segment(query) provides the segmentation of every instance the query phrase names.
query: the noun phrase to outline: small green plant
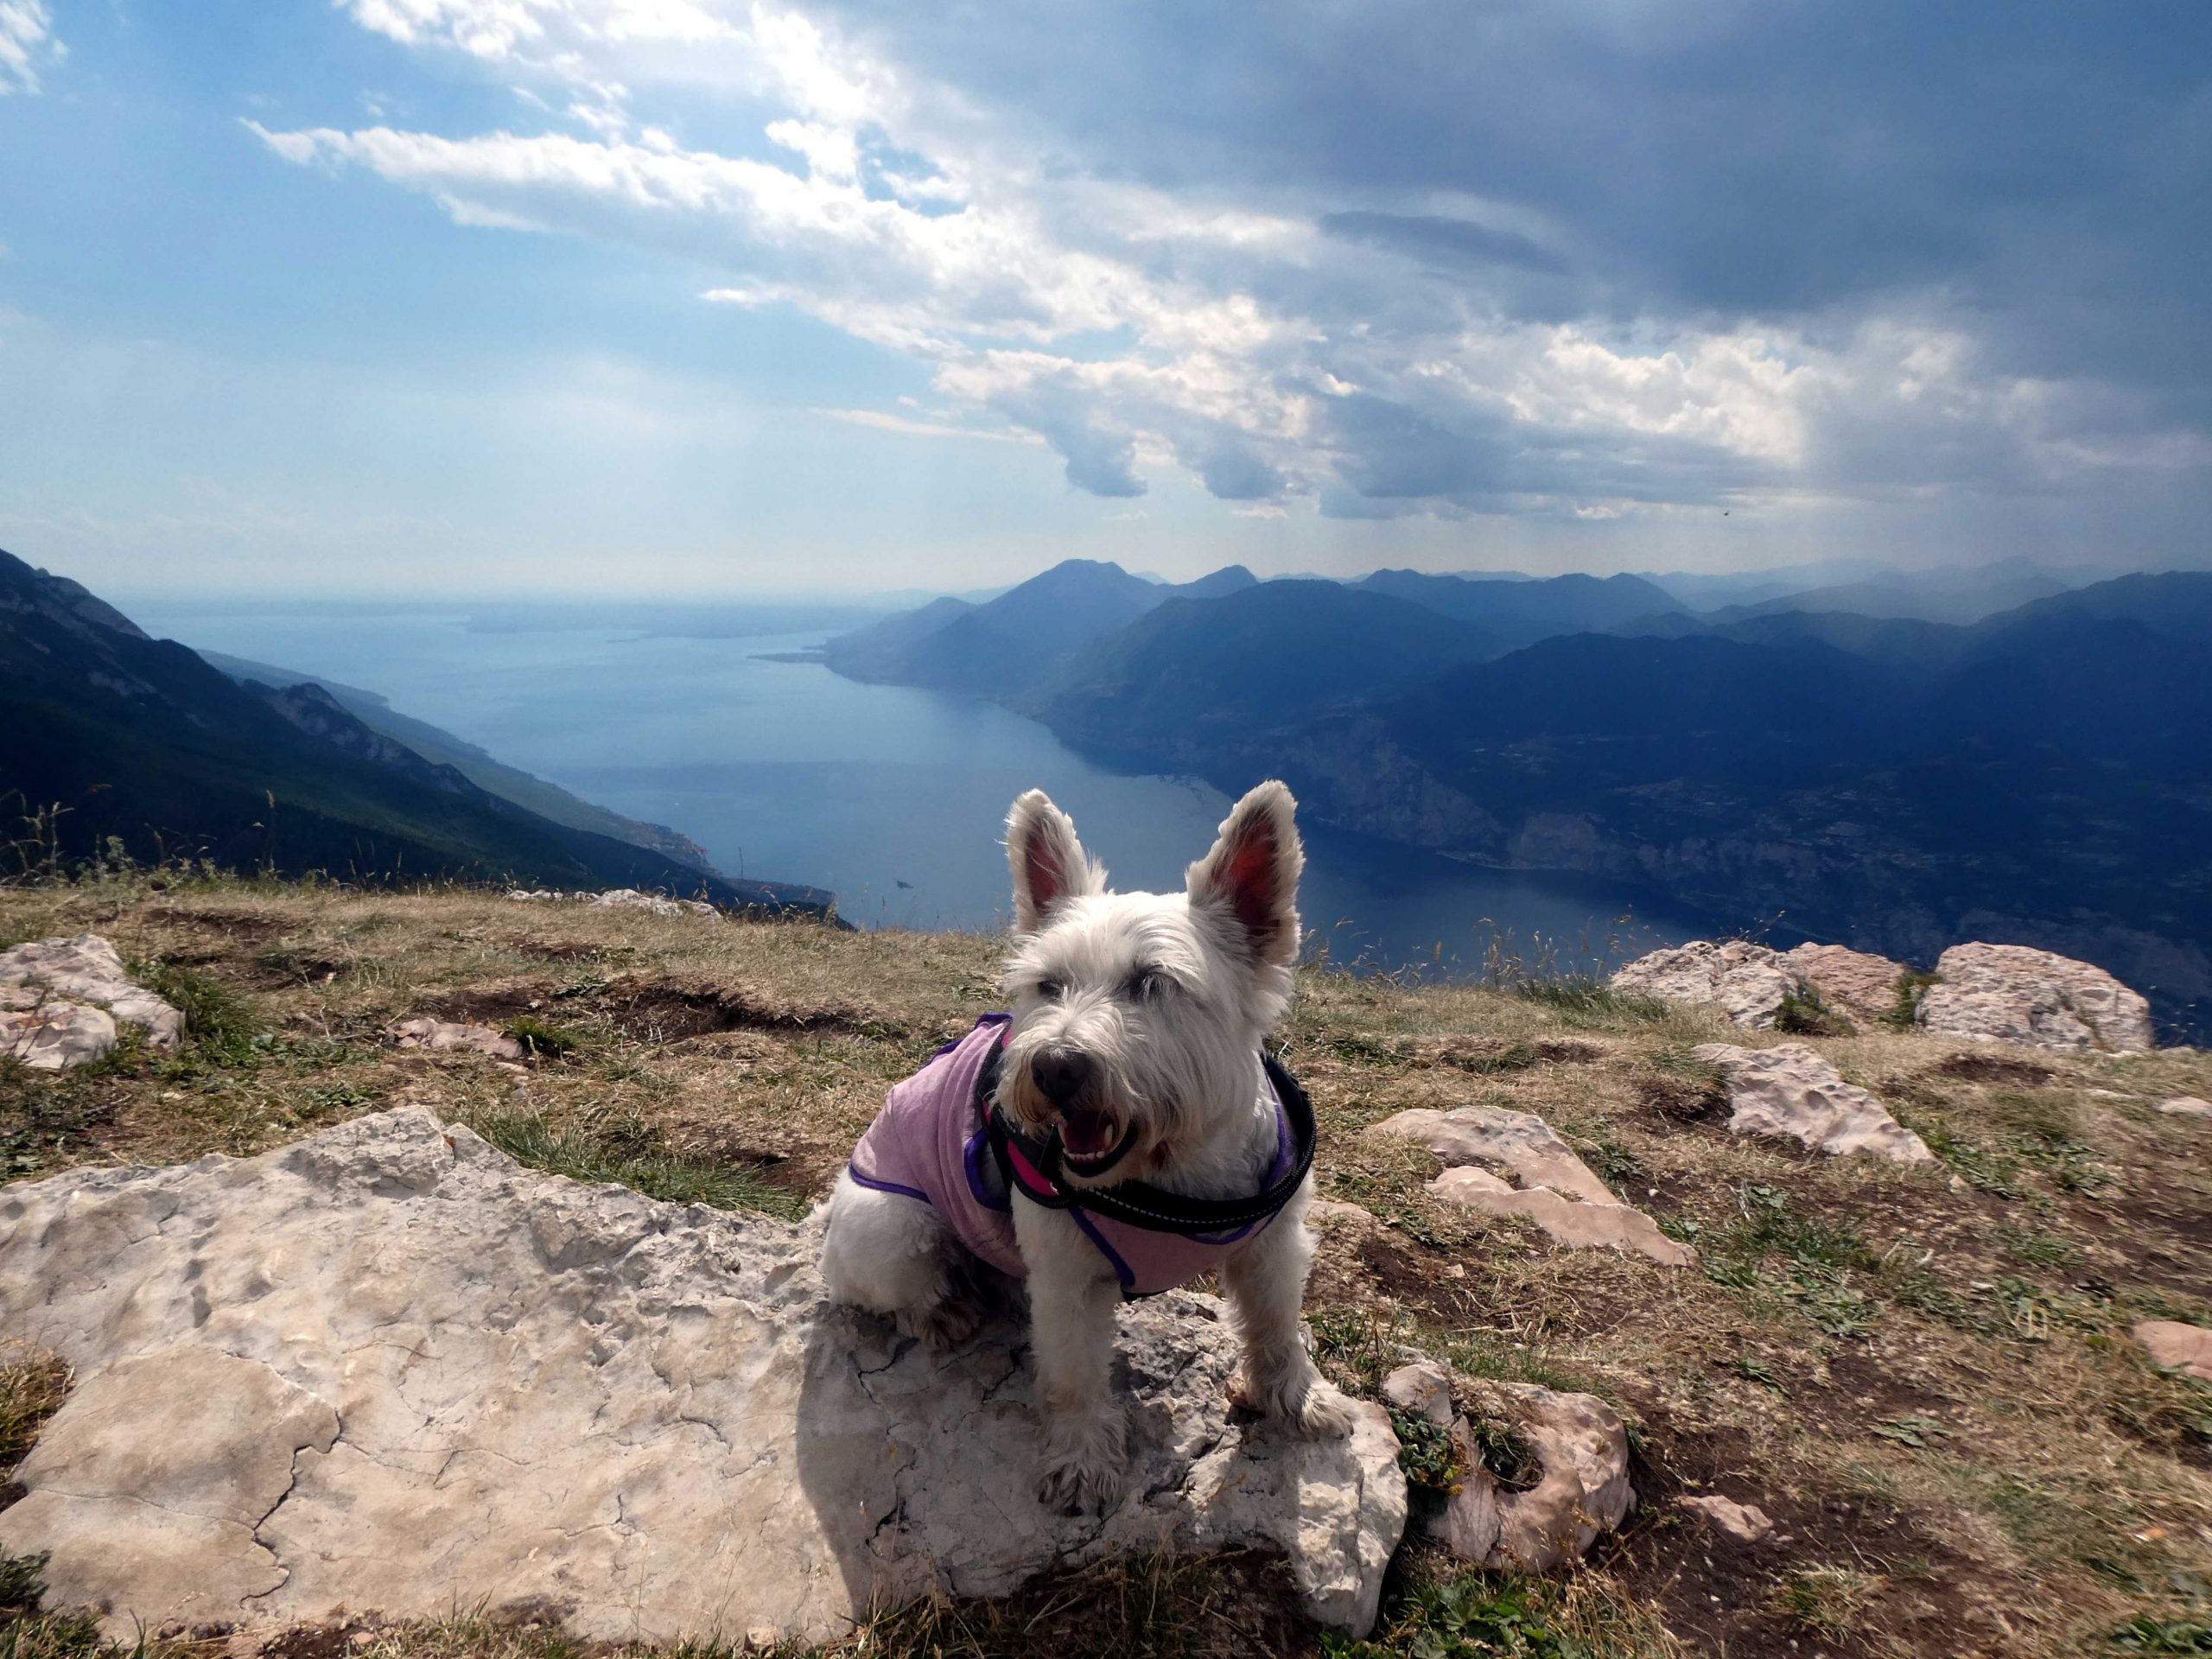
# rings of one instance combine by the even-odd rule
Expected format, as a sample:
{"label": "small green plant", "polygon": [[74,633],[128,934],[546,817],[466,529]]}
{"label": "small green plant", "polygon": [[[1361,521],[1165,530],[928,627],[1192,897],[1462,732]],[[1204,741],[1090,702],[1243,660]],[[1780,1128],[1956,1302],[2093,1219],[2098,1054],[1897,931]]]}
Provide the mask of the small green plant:
{"label": "small green plant", "polygon": [[2141,1614],[2112,1633],[2109,1645],[2115,1653],[2177,1656],[2212,1656],[2212,1610],[2198,1609],[2185,1617],[2160,1618]]}
{"label": "small green plant", "polygon": [[1933,1419],[1922,1415],[1914,1414],[1883,1420],[1875,1426],[1872,1432],[1876,1435],[1916,1449],[1925,1449],[1933,1440],[1948,1436],[1949,1431]]}
{"label": "small green plant", "polygon": [[1867,1574],[1854,1569],[1821,1564],[1791,1572],[1777,1585],[1773,1598],[1777,1610],[1798,1624],[1825,1637],[1846,1637],[1861,1627],[1873,1584]]}
{"label": "small green plant", "polygon": [[512,1020],[505,1027],[504,1034],[519,1045],[526,1053],[535,1057],[557,1058],[574,1053],[580,1046],[579,1039],[572,1033],[530,1015],[524,1015]]}
{"label": "small green plant", "polygon": [[1398,1462],[1412,1488],[1436,1500],[1457,1494],[1469,1469],[1464,1452],[1448,1427],[1436,1423],[1427,1416],[1392,1407],[1389,1411],[1401,1446]]}
{"label": "small green plant", "polygon": [[1746,1353],[1738,1356],[1732,1364],[1732,1369],[1739,1377],[1769,1389],[1785,1398],[1789,1397],[1789,1389],[1763,1358],[1755,1354]]}
{"label": "small green plant", "polygon": [[1997,1228],[1993,1235],[1996,1243],[2009,1255],[2024,1265],[2048,1269],[2059,1269],[2075,1266],[2082,1258],[2079,1247],[2064,1237],[2041,1230],[2005,1225]]}
{"label": "small green plant", "polygon": [[20,1556],[0,1554],[0,1659],[101,1659],[123,1651],[101,1638],[97,1616],[86,1611],[47,1613],[38,1611],[44,1592],[43,1572],[48,1558],[42,1554]]}
{"label": "small green plant", "polygon": [[1896,982],[1894,1005],[1882,1017],[1884,1023],[1895,1029],[1909,1031],[1917,1027],[1919,1006],[1928,988],[1942,981],[1939,974],[1906,971],[1900,974]]}
{"label": "small green plant", "polygon": [[1817,992],[1808,987],[1793,986],[1785,990],[1775,1018],[1775,1029],[1801,1035],[1835,1036],[1850,1034],[1852,1027],[1849,1022],[1827,1009]]}
{"label": "small green plant", "polygon": [[1324,1636],[1324,1652],[1334,1659],[1589,1659],[1590,1649],[1580,1642],[1554,1629],[1552,1622],[1530,1603],[1530,1589],[1503,1575],[1471,1573],[1421,1587],[1410,1595],[1399,1616],[1370,1641],[1353,1641],[1332,1634]]}
{"label": "small green plant", "polygon": [[245,1067],[255,1064],[269,1048],[271,1040],[252,1007],[231,988],[179,963],[156,963],[141,969],[141,982],[183,1014],[183,1046],[171,1064],[171,1069],[190,1074],[211,1069]]}
{"label": "small green plant", "polygon": [[1472,1414],[1468,1419],[1469,1429],[1479,1462],[1509,1491],[1521,1491],[1533,1489],[1542,1478],[1542,1464],[1525,1439],[1512,1426]]}

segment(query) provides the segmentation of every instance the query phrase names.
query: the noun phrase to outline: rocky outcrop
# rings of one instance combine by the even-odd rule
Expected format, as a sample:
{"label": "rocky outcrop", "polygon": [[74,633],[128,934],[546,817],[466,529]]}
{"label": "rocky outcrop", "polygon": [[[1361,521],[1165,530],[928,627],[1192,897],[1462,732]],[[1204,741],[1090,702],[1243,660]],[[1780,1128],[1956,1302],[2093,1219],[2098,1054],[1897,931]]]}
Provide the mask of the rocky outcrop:
{"label": "rocky outcrop", "polygon": [[1788,999],[1793,997],[1850,1025],[1862,1027],[1877,1023],[1895,1011],[1897,983],[1906,969],[1885,957],[1830,944],[1802,944],[1785,953],[1742,940],[1717,942],[1700,940],[1652,952],[1616,971],[1610,982],[1614,988],[1720,1010],[1737,1025],[1753,1029],[1774,1028]]}
{"label": "rocky outcrop", "polygon": [[155,1170],[87,1170],[0,1190],[0,1330],[58,1352],[79,1381],[16,1476],[28,1494],[0,1515],[0,1550],[45,1554],[52,1601],[102,1605],[110,1630],[361,1616],[440,1618],[457,1605],[531,1610],[590,1640],[833,1640],[869,1610],[932,1592],[999,1595],[1048,1569],[1167,1545],[1187,1553],[1247,1544],[1281,1550],[1316,1616],[1351,1631],[1369,1624],[1406,1514],[1396,1443],[1379,1408],[1366,1408],[1351,1440],[1306,1444],[1229,1415],[1236,1347],[1214,1299],[1174,1293],[1124,1310],[1119,1348],[1130,1401],[1129,1496],[1107,1517],[1062,1518],[1034,1498],[1033,1375],[1016,1327],[1000,1325],[944,1357],[897,1337],[887,1323],[829,1304],[815,1270],[815,1230],[527,1171],[466,1129],[406,1109],[363,1118],[264,1156]]}
{"label": "rocky outcrop", "polygon": [[174,1049],[182,1036],[184,1017],[177,1008],[130,980],[112,944],[97,933],[21,944],[0,954],[0,1050],[37,1069],[60,1069],[99,1058],[114,1048],[121,1023],[143,1029],[149,1047]]}
{"label": "rocky outcrop", "polygon": [[[1447,1166],[1427,1188],[1440,1200],[1491,1216],[1523,1217],[1541,1227],[1554,1242],[1570,1248],[1608,1248],[1632,1251],[1666,1266],[1691,1266],[1698,1260],[1694,1250],[1666,1236],[1647,1215],[1623,1203],[1542,1120],[1531,1115],[1477,1104],[1445,1112],[1425,1109],[1405,1110],[1370,1128],[1367,1134],[1411,1138],[1434,1153]],[[1496,1166],[1511,1175],[1510,1182],[1478,1166]]]}
{"label": "rocky outcrop", "polygon": [[1749,1028],[1770,1028],[1797,981],[1771,949],[1744,941],[1716,942],[1700,940],[1648,954],[1615,971],[1609,982],[1613,988],[1698,1006],[1717,1007],[1734,1023]]}
{"label": "rocky outcrop", "polygon": [[1863,1028],[1878,1025],[1897,1012],[1898,984],[1908,970],[1891,958],[1838,945],[1808,943],[1780,954],[1779,965],[1811,992],[1822,1008]]}
{"label": "rocky outcrop", "polygon": [[1485,1385],[1500,1404],[1504,1421],[1525,1444],[1540,1470],[1535,1484],[1522,1491],[1507,1485],[1479,1459],[1471,1421],[1454,1408],[1449,1374],[1425,1359],[1400,1368],[1385,1379],[1382,1391],[1386,1402],[1450,1429],[1468,1472],[1428,1524],[1428,1530],[1461,1559],[1491,1568],[1542,1571],[1582,1558],[1602,1534],[1616,1531],[1633,1505],[1626,1429],[1617,1414],[1595,1396],[1513,1382]]}
{"label": "rocky outcrop", "polygon": [[1941,1034],[2067,1052],[2147,1052],[2153,1045],[2147,1001],[2101,969],[2050,952],[2018,945],[1966,944],[1945,950],[1937,964],[1938,982],[1929,987],[1919,1005],[1917,1019],[1922,1027]]}
{"label": "rocky outcrop", "polygon": [[2159,1103],[2157,1109],[2163,1116],[2202,1118],[2212,1117],[2212,1103],[2196,1096],[2182,1096],[2169,1098]]}
{"label": "rocky outcrop", "polygon": [[1905,1163],[1932,1163],[1934,1155],[1916,1135],[1899,1125],[1871,1092],[1846,1082],[1832,1065],[1809,1047],[1791,1043],[1758,1050],[1719,1043],[1693,1048],[1693,1058],[1714,1065],[1721,1071],[1733,1112],[1728,1127],[1733,1134],[1789,1136],[1817,1151],[1836,1154],[1866,1152]]}
{"label": "rocky outcrop", "polygon": [[509,890],[506,898],[516,902],[577,903],[596,907],[644,910],[662,917],[699,916],[720,919],[722,913],[713,905],[702,900],[675,899],[629,888],[613,889],[600,893],[518,889]]}
{"label": "rocky outcrop", "polygon": [[2212,1329],[2177,1321],[2145,1319],[2133,1325],[2131,1332],[2160,1369],[2175,1371],[2199,1382],[2212,1383]]}

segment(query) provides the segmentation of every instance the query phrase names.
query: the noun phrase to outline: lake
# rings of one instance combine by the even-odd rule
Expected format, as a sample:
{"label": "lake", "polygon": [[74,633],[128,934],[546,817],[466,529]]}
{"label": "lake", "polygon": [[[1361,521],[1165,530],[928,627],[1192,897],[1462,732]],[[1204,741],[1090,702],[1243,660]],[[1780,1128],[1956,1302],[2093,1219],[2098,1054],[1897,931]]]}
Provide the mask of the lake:
{"label": "lake", "polygon": [[[1009,905],[1001,825],[1009,804],[1023,789],[1043,786],[1071,816],[1122,887],[1179,887],[1185,865],[1208,848],[1230,802],[1198,780],[1110,773],[1075,755],[1042,727],[982,701],[845,681],[816,663],[784,659],[864,619],[864,613],[732,605],[705,613],[676,633],[653,612],[540,606],[522,615],[469,607],[238,606],[148,601],[127,608],[150,633],[364,688],[515,765],[629,816],[672,826],[696,840],[727,872],[834,889],[842,914],[860,926],[988,929],[1003,926]],[[1653,895],[1574,875],[1494,870],[1309,825],[1301,915],[1337,959],[1391,967],[1427,961],[1453,975],[1478,967],[1493,940],[1583,968],[1713,931],[1711,920]]]}

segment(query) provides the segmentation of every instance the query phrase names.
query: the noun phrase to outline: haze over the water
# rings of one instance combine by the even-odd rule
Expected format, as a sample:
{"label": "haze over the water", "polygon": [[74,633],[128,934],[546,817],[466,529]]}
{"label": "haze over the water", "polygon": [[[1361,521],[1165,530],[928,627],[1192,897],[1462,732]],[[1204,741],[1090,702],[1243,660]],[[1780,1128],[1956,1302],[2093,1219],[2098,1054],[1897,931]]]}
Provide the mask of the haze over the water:
{"label": "haze over the water", "polygon": [[2202,567],[2212,492],[2212,333],[2202,289],[2212,240],[2212,10],[2202,5],[1938,7],[1854,0],[1567,0],[1542,6],[887,6],[863,0],[10,0],[0,18],[0,545],[115,594],[677,594],[988,586],[1078,555],[1184,579],[1233,560],[1264,574],[1423,568],[1726,570],[1848,556],[1910,566],[2018,556],[2067,567]]}

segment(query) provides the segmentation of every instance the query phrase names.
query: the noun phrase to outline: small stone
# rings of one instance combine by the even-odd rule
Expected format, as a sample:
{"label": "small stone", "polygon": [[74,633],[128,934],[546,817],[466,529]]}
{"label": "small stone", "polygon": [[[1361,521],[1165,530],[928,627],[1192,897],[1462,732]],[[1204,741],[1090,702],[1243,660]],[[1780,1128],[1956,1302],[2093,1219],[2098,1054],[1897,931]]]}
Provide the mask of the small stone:
{"label": "small stone", "polygon": [[1769,1535],[1775,1525],[1768,1516],[1757,1506],[1739,1503],[1718,1494],[1702,1496],[1681,1496],[1676,1500],[1680,1507],[1696,1514],[1725,1535],[1745,1543],[1755,1543]]}
{"label": "small stone", "polygon": [[1918,1136],[1898,1124],[1872,1094],[1846,1082],[1829,1063],[1806,1045],[1786,1044],[1760,1050],[1717,1043],[1693,1048],[1693,1057],[1720,1068],[1733,1111],[1728,1128],[1732,1134],[1788,1135],[1816,1150],[1838,1154],[1867,1151],[1904,1163],[1933,1163],[1934,1155]]}
{"label": "small stone", "polygon": [[1420,1359],[1397,1368],[1386,1376],[1380,1389],[1384,1402],[1410,1414],[1423,1416],[1441,1427],[1448,1427],[1452,1420],[1450,1374],[1433,1360]]}
{"label": "small stone", "polygon": [[510,1064],[521,1058],[524,1051],[518,1041],[486,1027],[423,1017],[403,1021],[392,1028],[397,1046],[403,1049],[418,1049],[435,1052],[457,1050],[478,1052]]}
{"label": "small stone", "polygon": [[2200,1097],[2185,1096],[2169,1098],[2160,1103],[2157,1109],[2165,1116],[2202,1118],[2212,1117],[2212,1103]]}
{"label": "small stone", "polygon": [[2132,1333],[2161,1370],[2175,1371],[2201,1382],[2212,1382],[2212,1329],[2177,1321],[2144,1319],[2133,1325]]}

